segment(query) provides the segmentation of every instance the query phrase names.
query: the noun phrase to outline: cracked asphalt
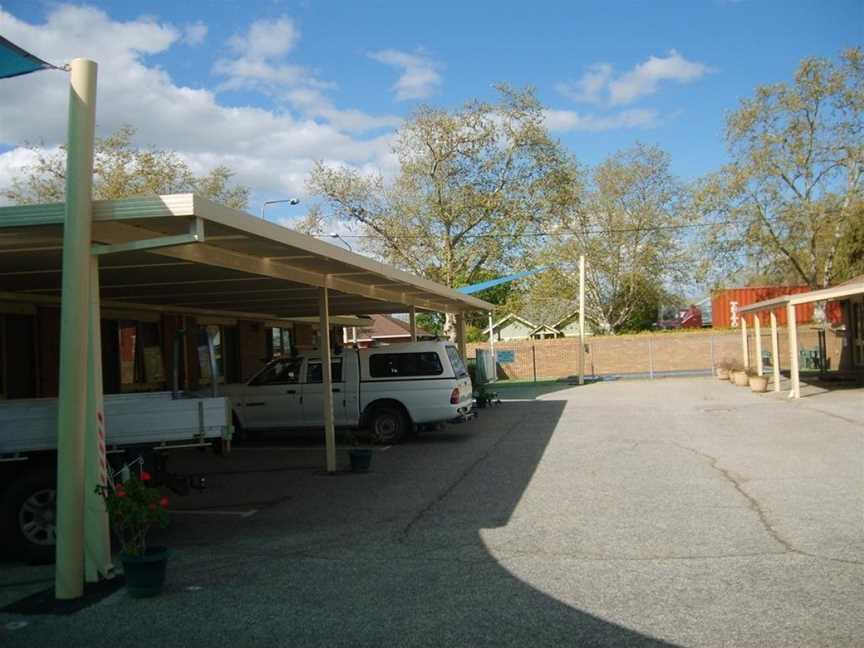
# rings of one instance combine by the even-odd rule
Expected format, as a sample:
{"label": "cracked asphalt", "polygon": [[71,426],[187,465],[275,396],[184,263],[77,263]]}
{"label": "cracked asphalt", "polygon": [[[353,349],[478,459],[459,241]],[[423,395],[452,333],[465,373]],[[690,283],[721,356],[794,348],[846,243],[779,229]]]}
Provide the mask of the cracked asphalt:
{"label": "cracked asphalt", "polygon": [[[67,617],[0,613],[0,646],[210,646],[218,644],[292,646],[861,646],[864,630],[864,394],[861,389],[813,394],[795,403],[773,394],[759,395],[707,378],[601,383],[580,387],[502,389],[502,398],[519,397],[482,413],[478,422],[449,428],[376,453],[371,474],[327,476],[321,473],[322,451],[272,438],[220,458],[191,451],[174,462],[177,471],[208,473],[208,491],[173,500],[172,526],[157,538],[174,549],[166,592],[158,599],[131,600],[122,591]],[[51,568],[0,562],[0,606],[50,585]]]}

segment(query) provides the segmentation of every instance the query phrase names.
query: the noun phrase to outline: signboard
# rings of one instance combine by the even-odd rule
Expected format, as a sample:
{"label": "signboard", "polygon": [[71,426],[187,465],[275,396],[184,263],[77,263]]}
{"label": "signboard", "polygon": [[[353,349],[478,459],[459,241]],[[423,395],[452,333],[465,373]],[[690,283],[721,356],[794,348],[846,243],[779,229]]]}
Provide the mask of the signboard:
{"label": "signboard", "polygon": [[498,364],[510,364],[515,362],[515,351],[511,350],[496,350],[496,357]]}

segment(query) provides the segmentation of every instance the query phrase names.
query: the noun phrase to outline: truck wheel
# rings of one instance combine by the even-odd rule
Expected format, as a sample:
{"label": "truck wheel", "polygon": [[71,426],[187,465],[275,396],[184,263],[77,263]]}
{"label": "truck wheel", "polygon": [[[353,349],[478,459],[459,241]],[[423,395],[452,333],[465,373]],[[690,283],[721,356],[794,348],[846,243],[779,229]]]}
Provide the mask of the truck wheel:
{"label": "truck wheel", "polygon": [[14,555],[32,563],[48,563],[54,560],[56,537],[56,477],[51,469],[42,469],[23,476],[9,486],[3,500],[0,512],[0,528],[2,537],[9,540],[8,546]]}
{"label": "truck wheel", "polygon": [[409,425],[404,413],[397,407],[383,405],[376,407],[372,412],[369,418],[371,439],[374,443],[383,444],[392,444],[399,443],[407,433]]}

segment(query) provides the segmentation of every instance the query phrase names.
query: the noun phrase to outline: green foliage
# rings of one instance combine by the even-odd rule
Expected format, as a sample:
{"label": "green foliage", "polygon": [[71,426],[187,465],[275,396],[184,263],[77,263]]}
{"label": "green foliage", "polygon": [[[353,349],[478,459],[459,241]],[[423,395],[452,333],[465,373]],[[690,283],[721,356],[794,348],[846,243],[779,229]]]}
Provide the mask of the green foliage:
{"label": "green foliage", "polygon": [[[136,130],[127,125],[105,138],[95,140],[93,198],[99,200],[115,199],[134,196],[150,196],[175,193],[195,193],[221,204],[238,209],[246,209],[250,189],[230,184],[233,172],[225,166],[218,166],[203,176],[196,176],[185,162],[174,152],[136,147],[131,143]],[[16,178],[9,189],[3,191],[3,196],[16,204],[30,204],[63,201],[65,193],[66,154],[63,146],[59,151],[50,152],[39,146],[32,146],[38,160],[34,165],[25,169],[22,177]]]}
{"label": "green foliage", "polygon": [[696,194],[695,209],[716,222],[705,241],[705,274],[709,279],[746,265],[753,274],[772,275],[816,288],[850,277],[856,268],[857,241],[862,228],[862,175],[864,171],[864,54],[859,47],[842,52],[838,63],[821,57],[802,60],[792,82],[757,87],[753,97],[745,100],[727,119],[726,138],[732,162],[700,182]]}
{"label": "green foliage", "polygon": [[135,556],[143,555],[146,550],[146,535],[153,524],[164,528],[168,523],[168,516],[167,512],[168,500],[161,495],[160,491],[147,485],[150,478],[149,473],[143,472],[140,478],[134,475],[124,483],[114,486],[96,486],[96,492],[104,498],[112,530],[120,541],[124,554]]}

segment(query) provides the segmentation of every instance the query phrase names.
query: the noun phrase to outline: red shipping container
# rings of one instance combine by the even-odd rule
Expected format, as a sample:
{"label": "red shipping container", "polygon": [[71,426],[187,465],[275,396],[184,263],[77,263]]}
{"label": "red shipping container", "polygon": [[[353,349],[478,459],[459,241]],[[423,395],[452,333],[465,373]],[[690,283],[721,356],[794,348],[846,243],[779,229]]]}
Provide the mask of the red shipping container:
{"label": "red shipping container", "polygon": [[[738,327],[740,318],[736,311],[743,307],[762,301],[786,295],[810,292],[810,288],[806,286],[762,286],[722,289],[714,292],[711,299],[712,307],[712,327],[719,328]],[[815,305],[811,303],[796,306],[796,319],[799,324],[812,321]],[[836,324],[842,322],[842,308],[838,302],[829,302],[827,308],[827,316],[829,321]],[[774,311],[777,317],[778,325],[785,326],[787,322],[786,310],[784,306]],[[764,325],[770,325],[770,318],[768,310],[760,313],[760,322]],[[747,320],[752,323],[752,313]]]}

